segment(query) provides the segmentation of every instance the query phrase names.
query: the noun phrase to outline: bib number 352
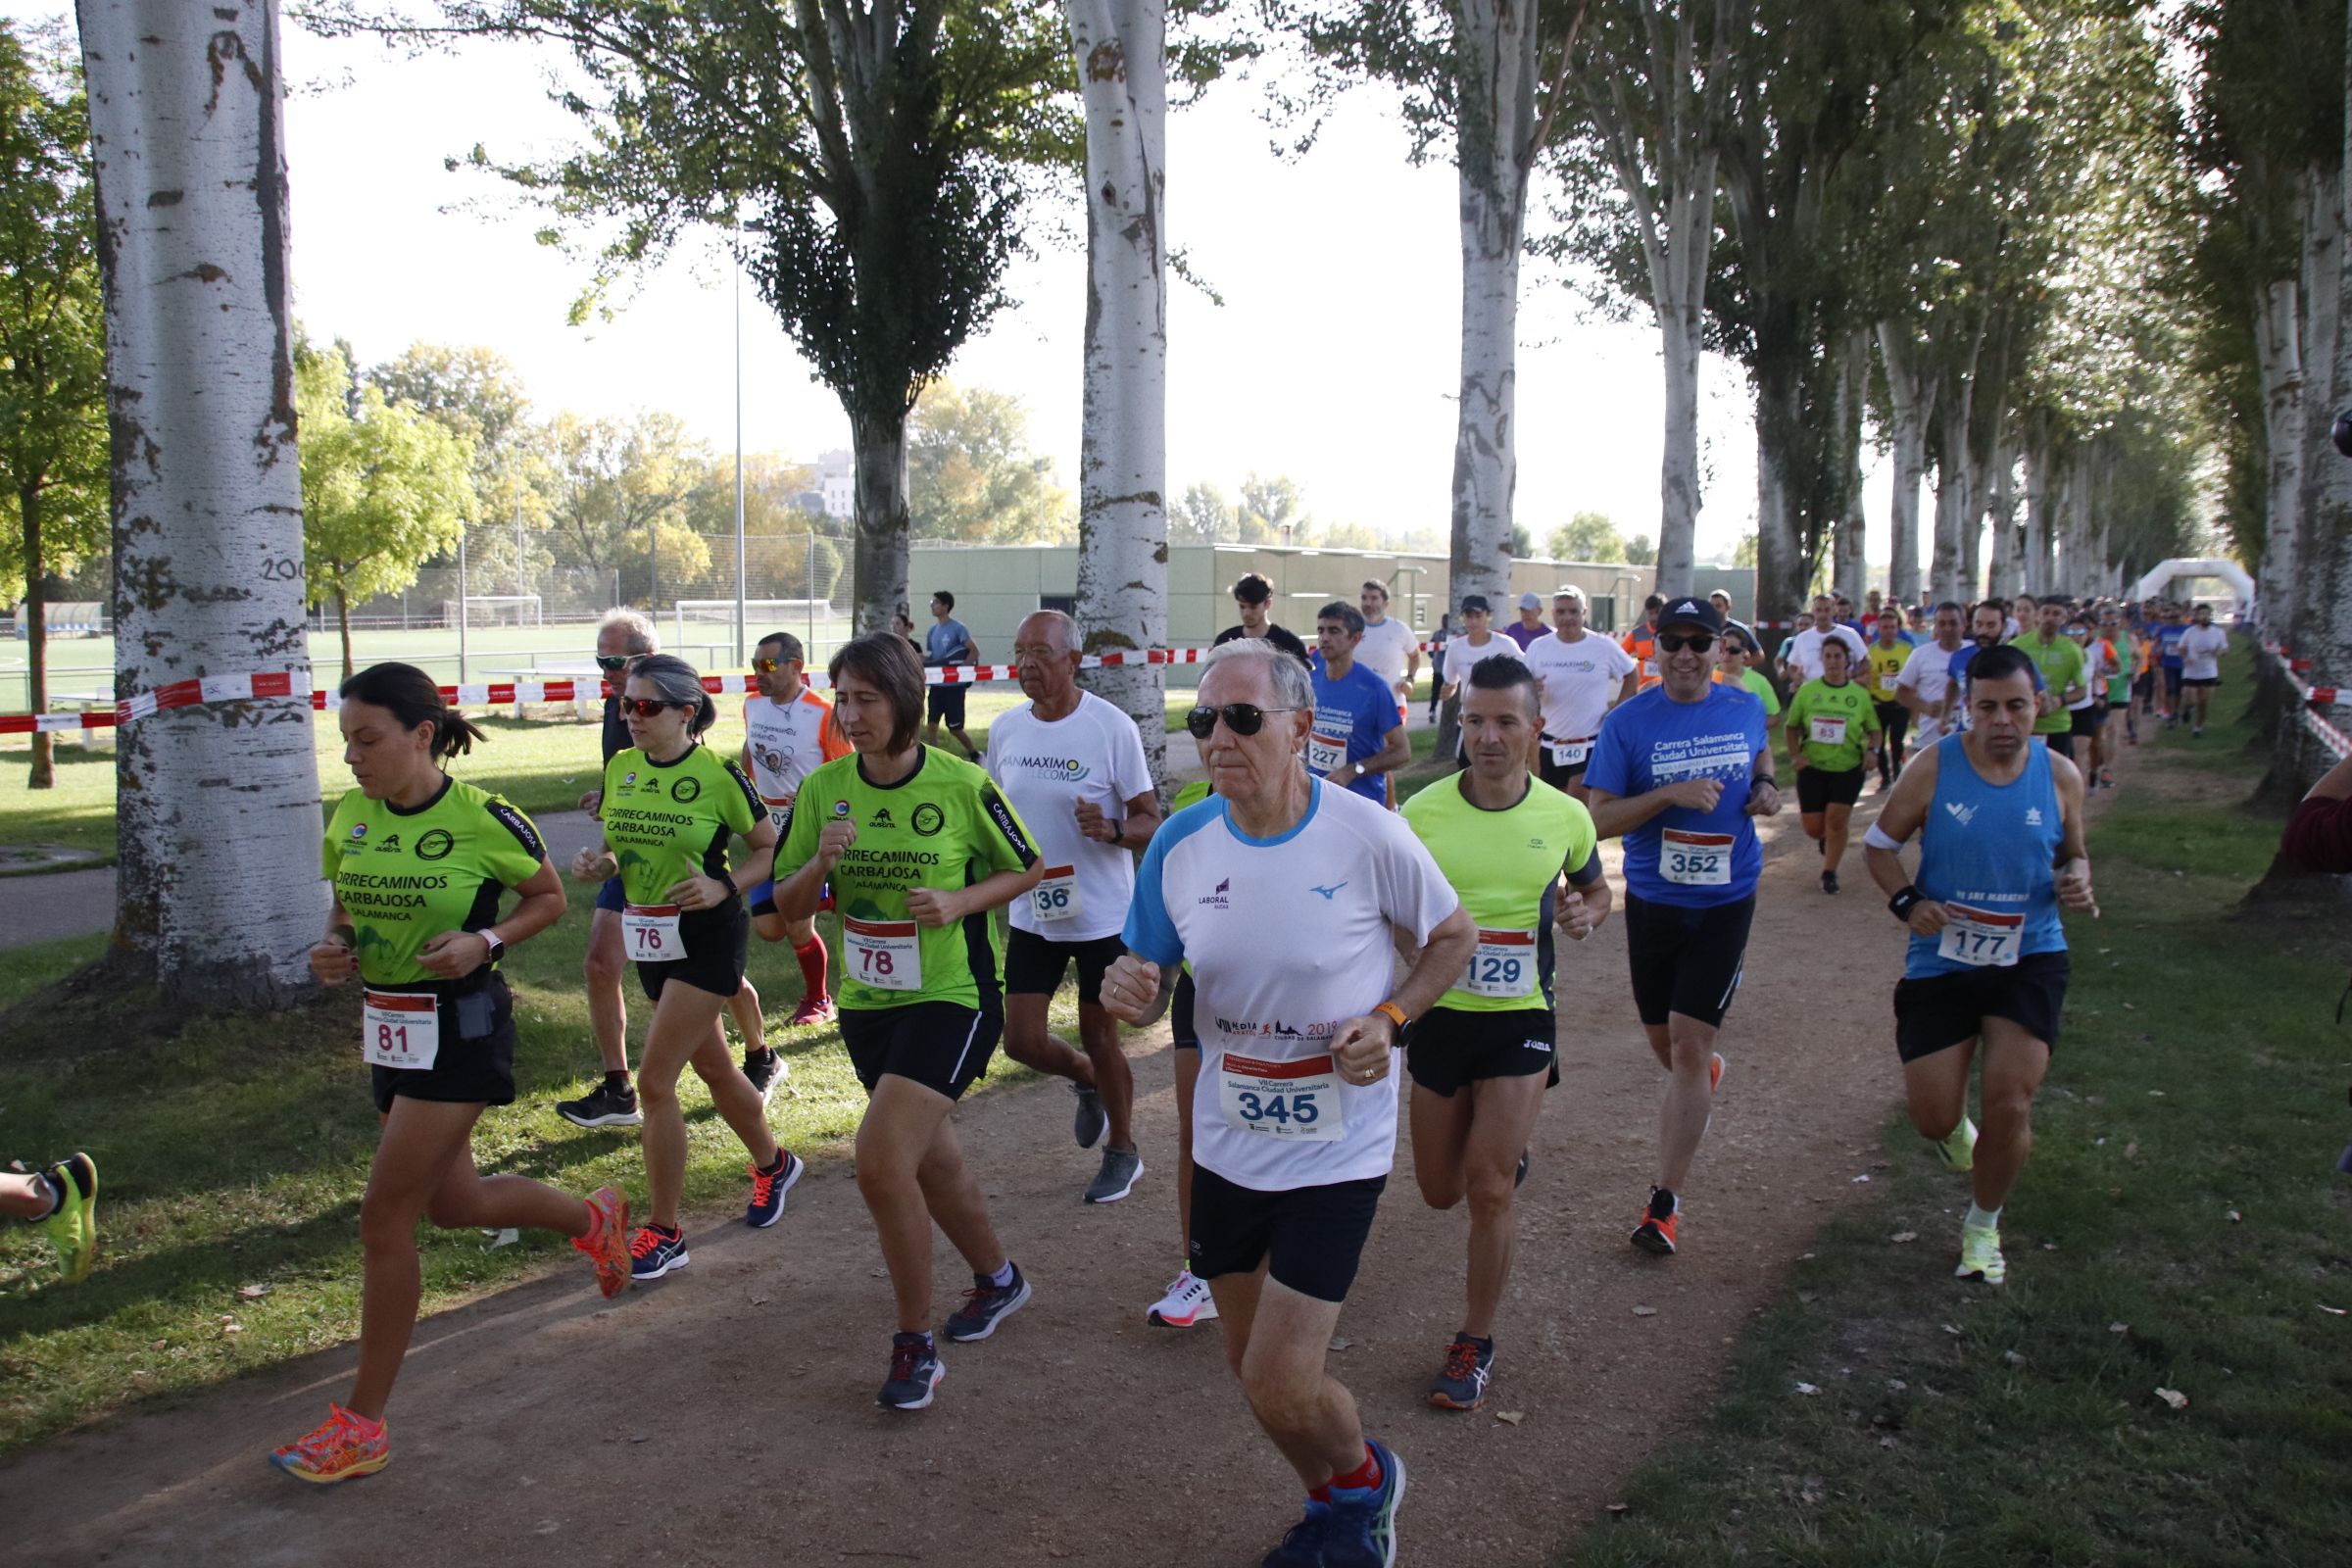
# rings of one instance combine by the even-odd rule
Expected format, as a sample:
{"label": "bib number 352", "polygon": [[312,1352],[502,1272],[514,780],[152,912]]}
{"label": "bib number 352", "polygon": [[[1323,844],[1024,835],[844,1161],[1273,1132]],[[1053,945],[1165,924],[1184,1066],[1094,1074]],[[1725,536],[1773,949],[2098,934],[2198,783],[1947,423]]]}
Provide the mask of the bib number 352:
{"label": "bib number 352", "polygon": [[1731,880],[1730,863],[1734,840],[1732,835],[1693,832],[1664,829],[1659,854],[1659,871],[1665,881],[1686,886],[1728,886]]}
{"label": "bib number 352", "polygon": [[1340,1101],[1337,1067],[1329,1054],[1291,1061],[1273,1061],[1230,1054],[1222,1056],[1219,1072],[1220,1110],[1227,1125],[1245,1133],[1295,1141],[1335,1141],[1345,1136],[1345,1116]]}

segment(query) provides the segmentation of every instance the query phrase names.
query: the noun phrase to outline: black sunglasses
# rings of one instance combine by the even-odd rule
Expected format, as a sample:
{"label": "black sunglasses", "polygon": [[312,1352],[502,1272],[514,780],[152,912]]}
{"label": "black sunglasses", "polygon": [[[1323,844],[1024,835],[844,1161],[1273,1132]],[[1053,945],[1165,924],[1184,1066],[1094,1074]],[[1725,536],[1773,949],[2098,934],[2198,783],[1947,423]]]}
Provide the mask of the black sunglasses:
{"label": "black sunglasses", "polygon": [[1268,713],[1295,711],[1291,708],[1261,709],[1253,705],[1235,703],[1218,708],[1203,705],[1193,708],[1186,716],[1186,729],[1197,740],[1208,739],[1220,717],[1234,735],[1244,737],[1253,736],[1259,732]]}
{"label": "black sunglasses", "polygon": [[641,718],[650,719],[670,709],[682,709],[688,707],[686,703],[656,699],[623,699],[619,700],[622,712]]}
{"label": "black sunglasses", "polygon": [[1668,654],[1687,650],[1702,654],[1711,650],[1717,640],[1713,634],[1701,632],[1694,634],[1660,633],[1656,640],[1660,650]]}
{"label": "black sunglasses", "polygon": [[595,662],[603,671],[615,673],[626,669],[639,656],[612,656],[596,655]]}

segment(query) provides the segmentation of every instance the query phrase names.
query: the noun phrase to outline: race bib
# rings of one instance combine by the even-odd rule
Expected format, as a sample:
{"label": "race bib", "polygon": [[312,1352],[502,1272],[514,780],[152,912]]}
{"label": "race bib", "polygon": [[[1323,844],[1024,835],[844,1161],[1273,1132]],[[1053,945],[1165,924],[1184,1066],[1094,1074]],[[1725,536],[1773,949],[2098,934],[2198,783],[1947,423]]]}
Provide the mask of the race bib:
{"label": "race bib", "polygon": [[1047,868],[1042,879],[1028,896],[1034,916],[1042,922],[1068,920],[1079,914],[1082,906],[1075,868],[1067,865]]}
{"label": "race bib", "polygon": [[780,835],[784,832],[795,797],[772,798],[762,796],[762,802],[770,820]]}
{"label": "race bib", "polygon": [[1583,765],[1588,759],[1593,738],[1589,737],[1581,740],[1545,741],[1554,767],[1565,768]]}
{"label": "race bib", "polygon": [[919,929],[914,921],[873,921],[845,917],[842,925],[848,950],[850,978],[877,990],[915,991],[921,987]]}
{"label": "race bib", "polygon": [[364,1057],[370,1065],[416,1071],[433,1067],[438,1055],[438,1002],[432,994],[386,992],[369,989],[364,993]]}
{"label": "race bib", "polygon": [[624,953],[630,960],[642,962],[676,961],[687,956],[679,926],[682,910],[675,905],[650,906],[629,905],[623,910]]}
{"label": "race bib", "polygon": [[1947,922],[1939,933],[1937,951],[1940,957],[1974,966],[2014,966],[2020,960],[2024,915],[1984,910],[1946,902]]}
{"label": "race bib", "polygon": [[1659,859],[1660,874],[1666,881],[1687,886],[1728,886],[1731,880],[1730,863],[1734,839],[1732,835],[1667,829],[1663,831]]}
{"label": "race bib", "polygon": [[1326,777],[1347,763],[1347,742],[1345,738],[1336,738],[1310,731],[1307,746],[1307,763],[1310,771]]}
{"label": "race bib", "polygon": [[1877,687],[1879,691],[1892,696],[1897,691],[1898,672],[1881,672],[1878,678]]}
{"label": "race bib", "polygon": [[1498,998],[1521,998],[1534,994],[1537,977],[1537,933],[1532,929],[1492,930],[1483,928],[1478,931],[1477,947],[1458,989],[1475,995]]}
{"label": "race bib", "polygon": [[1847,720],[1844,716],[1815,716],[1810,721],[1809,738],[1812,743],[1829,746],[1837,746],[1844,744],[1846,738]]}
{"label": "race bib", "polygon": [[1288,1140],[1333,1142],[1345,1136],[1345,1118],[1339,1092],[1339,1078],[1335,1060],[1329,1054],[1289,1061],[1270,1061],[1226,1054],[1220,1058],[1220,1108],[1227,1124],[1240,1131]]}

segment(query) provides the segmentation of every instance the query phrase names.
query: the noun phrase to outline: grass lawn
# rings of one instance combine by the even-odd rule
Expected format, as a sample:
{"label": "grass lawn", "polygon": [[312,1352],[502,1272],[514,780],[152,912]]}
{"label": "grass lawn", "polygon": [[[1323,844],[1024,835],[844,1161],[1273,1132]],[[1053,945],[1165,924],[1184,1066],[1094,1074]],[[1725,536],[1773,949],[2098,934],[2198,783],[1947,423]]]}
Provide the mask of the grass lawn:
{"label": "grass lawn", "polygon": [[[2332,1021],[2346,950],[2330,929],[2234,911],[2271,858],[2280,823],[2241,809],[2259,774],[2240,710],[2252,667],[2241,651],[2225,670],[2228,716],[2199,741],[2158,731],[2166,767],[2142,766],[2107,809],[2090,842],[2104,918],[2070,922],[2075,965],[2063,1039],[2036,1112],[2036,1151],[2004,1215],[2011,1282],[1999,1291],[1950,1277],[1967,1181],[1943,1172],[1902,1121],[1885,1138],[1892,1163],[1866,1205],[1829,1228],[1744,1340],[1708,1417],[1623,1491],[1621,1512],[1591,1523],[1572,1548],[1580,1568],[1663,1564],[2180,1565],[2342,1564],[2352,1533],[2352,1180],[2330,1169],[2351,1129],[2352,1038]],[[2176,1411],[2157,1390],[2187,1396]]]}

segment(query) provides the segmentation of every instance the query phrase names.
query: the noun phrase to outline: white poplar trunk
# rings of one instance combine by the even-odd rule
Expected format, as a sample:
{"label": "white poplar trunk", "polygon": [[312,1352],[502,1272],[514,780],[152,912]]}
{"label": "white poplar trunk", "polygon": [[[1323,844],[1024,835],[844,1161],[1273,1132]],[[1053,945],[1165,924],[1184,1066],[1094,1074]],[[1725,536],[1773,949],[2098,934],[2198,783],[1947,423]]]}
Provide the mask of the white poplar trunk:
{"label": "white poplar trunk", "polygon": [[[1087,120],[1088,293],[1084,342],[1077,616],[1088,654],[1165,646],[1167,532],[1165,463],[1166,338],[1165,159],[1165,0],[1067,0],[1068,24]],[[1154,778],[1165,778],[1166,728],[1160,665],[1090,671],[1085,684],[1128,712],[1138,725]]]}
{"label": "white poplar trunk", "polygon": [[2265,626],[2282,629],[2290,624],[2298,593],[2296,581],[2296,532],[2301,509],[2306,431],[2299,287],[2294,279],[2274,280],[2258,302],[2258,368],[2264,392],[2267,469],[2264,552],[2258,566],[2259,612]]}
{"label": "white poplar trunk", "polygon": [[858,636],[890,632],[893,615],[908,611],[908,555],[911,527],[906,475],[906,415],[852,419],[855,536],[853,542],[854,625]]}
{"label": "white poplar trunk", "polygon": [[118,947],[150,957],[165,997],[185,1004],[255,1008],[280,1006],[310,988],[306,953],[323,928],[328,902],[317,859],[321,827],[302,591],[303,545],[287,288],[287,208],[277,0],[216,7],[175,0],[80,0],[78,14],[89,103],[109,378],[118,696],[126,697],[193,677],[291,671],[292,696],[207,704],[150,715],[123,728],[118,748]]}
{"label": "white poplar trunk", "polygon": [[1972,448],[1971,481],[1975,510],[1963,532],[1961,578],[1965,592],[1972,595],[1983,591],[1985,578],[1983,532],[1988,522],[1994,532],[1989,554],[1997,560],[2002,550],[2002,535],[2010,531],[2012,458],[2007,421],[1994,422],[1989,432],[1989,450],[1979,459]]}
{"label": "white poplar trunk", "polygon": [[2003,597],[2014,597],[2017,592],[2039,593],[2046,584],[2049,514],[2055,503],[2058,480],[2051,444],[2042,421],[2037,418],[2030,422],[2023,455],[2025,519],[2019,530],[2019,558],[2017,575]]}
{"label": "white poplar trunk", "polygon": [[1802,396],[1785,375],[1775,375],[1754,380],[1757,491],[1757,539],[1754,615],[1764,622],[1788,622],[1803,612],[1810,583],[1810,567],[1800,544],[1795,487],[1788,470],[1790,444],[1788,437]]}
{"label": "white poplar trunk", "polygon": [[1669,220],[1674,287],[1659,303],[1658,313],[1665,376],[1660,528],[1656,559],[1655,591],[1670,598],[1690,593],[1694,564],[1695,522],[1701,503],[1698,463],[1699,373],[1703,343],[1703,297],[1712,233],[1716,159],[1710,155],[1677,194]]}
{"label": "white poplar trunk", "polygon": [[1927,434],[1936,392],[1935,380],[1922,372],[1917,348],[1894,322],[1881,322],[1876,330],[1892,408],[1892,494],[1888,517],[1891,550],[1890,592],[1907,604],[1917,599],[1920,591],[1919,510],[1921,484],[1926,467]]}
{"label": "white poplar trunk", "polygon": [[1992,492],[1989,513],[1993,532],[1985,584],[1985,597],[2013,598],[2020,591],[2022,552],[2017,519],[2016,463],[2005,455],[1992,473]]}
{"label": "white poplar trunk", "polygon": [[2313,171],[2304,178],[2305,210],[2301,288],[2304,316],[2302,341],[2307,379],[2326,395],[2305,397],[2304,471],[2295,551],[2298,572],[2306,588],[2296,598],[2284,641],[2298,653],[2326,642],[2330,609],[2316,598],[2330,547],[2327,495],[2331,479],[2347,465],[2333,449],[2329,428],[2341,389],[2332,384],[2342,307],[2338,283],[2345,258],[2344,182],[2340,171]]}
{"label": "white poplar trunk", "polygon": [[1862,418],[1870,352],[1869,337],[1861,332],[1848,333],[1838,348],[1839,363],[1835,411],[1839,446],[1839,461],[1846,477],[1845,500],[1838,518],[1835,542],[1835,586],[1858,606],[1863,605],[1868,588],[1867,532],[1861,454]]}
{"label": "white poplar trunk", "polygon": [[1968,452],[1968,427],[1972,390],[1965,376],[1956,389],[1948,389],[1941,395],[1941,450],[1936,466],[1935,528],[1931,585],[1936,599],[1962,600],[1970,593],[1963,561],[1965,532],[1981,515],[1974,497],[1974,477]]}

